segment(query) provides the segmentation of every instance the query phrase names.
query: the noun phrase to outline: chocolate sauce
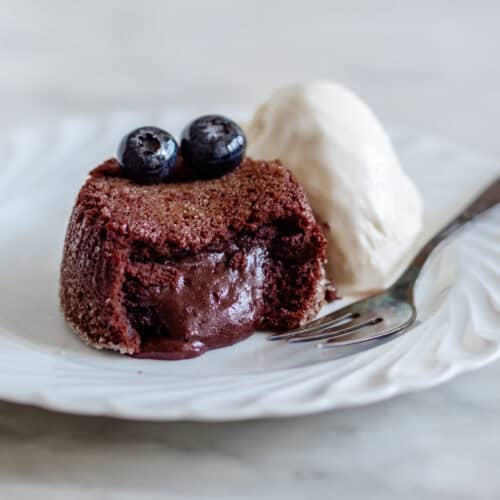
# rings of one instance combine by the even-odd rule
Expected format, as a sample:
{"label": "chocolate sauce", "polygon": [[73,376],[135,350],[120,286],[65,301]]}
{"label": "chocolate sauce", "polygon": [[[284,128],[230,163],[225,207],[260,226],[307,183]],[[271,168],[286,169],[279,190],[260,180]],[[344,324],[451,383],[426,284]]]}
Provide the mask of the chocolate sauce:
{"label": "chocolate sauce", "polygon": [[203,354],[206,350],[230,345],[246,338],[253,332],[263,306],[264,263],[266,259],[266,251],[260,248],[255,248],[247,252],[236,250],[231,253],[208,253],[183,260],[174,264],[155,264],[159,266],[170,268],[168,274],[170,278],[166,284],[161,286],[148,287],[148,302],[160,324],[156,329],[159,334],[143,338],[140,352],[137,356],[142,358],[171,359],[191,358]]}

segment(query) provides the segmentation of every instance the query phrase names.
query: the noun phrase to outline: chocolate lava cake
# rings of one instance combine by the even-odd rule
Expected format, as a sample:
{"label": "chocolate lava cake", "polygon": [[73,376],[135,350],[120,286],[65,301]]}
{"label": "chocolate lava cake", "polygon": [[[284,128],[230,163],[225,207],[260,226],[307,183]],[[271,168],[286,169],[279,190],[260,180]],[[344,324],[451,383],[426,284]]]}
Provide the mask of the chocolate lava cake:
{"label": "chocolate lava cake", "polygon": [[231,345],[251,335],[256,329],[285,330],[294,328],[315,317],[325,296],[324,271],[326,241],[315,221],[303,190],[291,174],[279,161],[265,162],[246,158],[234,170],[219,178],[145,185],[121,176],[119,161],[112,159],[93,170],[78,195],[68,226],[62,263],[60,297],[63,312],[70,325],[85,342],[99,349],[105,348],[140,357],[164,359],[179,359],[197,356],[210,349]]}

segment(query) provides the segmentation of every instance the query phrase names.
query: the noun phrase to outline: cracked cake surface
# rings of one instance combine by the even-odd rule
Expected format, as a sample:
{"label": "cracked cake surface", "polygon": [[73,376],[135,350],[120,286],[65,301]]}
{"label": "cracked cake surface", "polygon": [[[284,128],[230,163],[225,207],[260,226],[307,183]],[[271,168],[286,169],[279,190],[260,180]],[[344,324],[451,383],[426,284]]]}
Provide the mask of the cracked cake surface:
{"label": "cracked cake surface", "polygon": [[178,359],[197,356],[207,350],[233,344],[251,335],[256,329],[287,330],[298,326],[316,315],[324,299],[324,270],[326,241],[315,219],[302,189],[290,172],[278,161],[255,161],[248,157],[233,171],[217,179],[140,185],[121,176],[118,162],[113,158],[93,170],[78,195],[67,230],[61,272],[60,300],[63,312],[68,322],[81,338],[94,347],[111,349],[140,357]]}

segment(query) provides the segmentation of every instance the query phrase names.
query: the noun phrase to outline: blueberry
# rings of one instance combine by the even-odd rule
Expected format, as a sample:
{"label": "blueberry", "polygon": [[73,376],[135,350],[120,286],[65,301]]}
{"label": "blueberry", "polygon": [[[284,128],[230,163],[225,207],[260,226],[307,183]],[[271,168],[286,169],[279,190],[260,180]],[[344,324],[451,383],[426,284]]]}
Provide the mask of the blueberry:
{"label": "blueberry", "polygon": [[167,132],[159,128],[153,127],[141,127],[131,132],[123,138],[119,146],[117,157],[125,176],[137,182],[147,184],[159,182],[166,180],[172,175],[176,162],[178,154],[178,146],[174,138]]}
{"label": "blueberry", "polygon": [[208,178],[219,177],[232,170],[241,163],[245,153],[246,145],[246,139],[242,130],[235,122],[223,116],[217,115],[208,115],[197,118],[182,131],[180,149],[184,160],[195,172],[200,178]]}

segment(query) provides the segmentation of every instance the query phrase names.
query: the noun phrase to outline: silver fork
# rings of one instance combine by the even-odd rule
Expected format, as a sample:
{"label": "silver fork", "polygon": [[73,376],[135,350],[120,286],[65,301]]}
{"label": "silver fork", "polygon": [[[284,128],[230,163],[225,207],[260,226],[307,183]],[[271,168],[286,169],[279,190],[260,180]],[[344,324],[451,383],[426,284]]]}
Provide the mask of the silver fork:
{"label": "silver fork", "polygon": [[319,342],[316,347],[325,348],[354,345],[378,339],[385,339],[407,331],[416,321],[417,313],[414,301],[414,290],[415,284],[429,256],[438,245],[464,225],[500,202],[500,176],[480,194],[469,206],[439,232],[423,247],[397,281],[388,289],[375,295],[352,304],[294,330],[270,335],[268,339],[272,341],[286,340],[290,343]]}

